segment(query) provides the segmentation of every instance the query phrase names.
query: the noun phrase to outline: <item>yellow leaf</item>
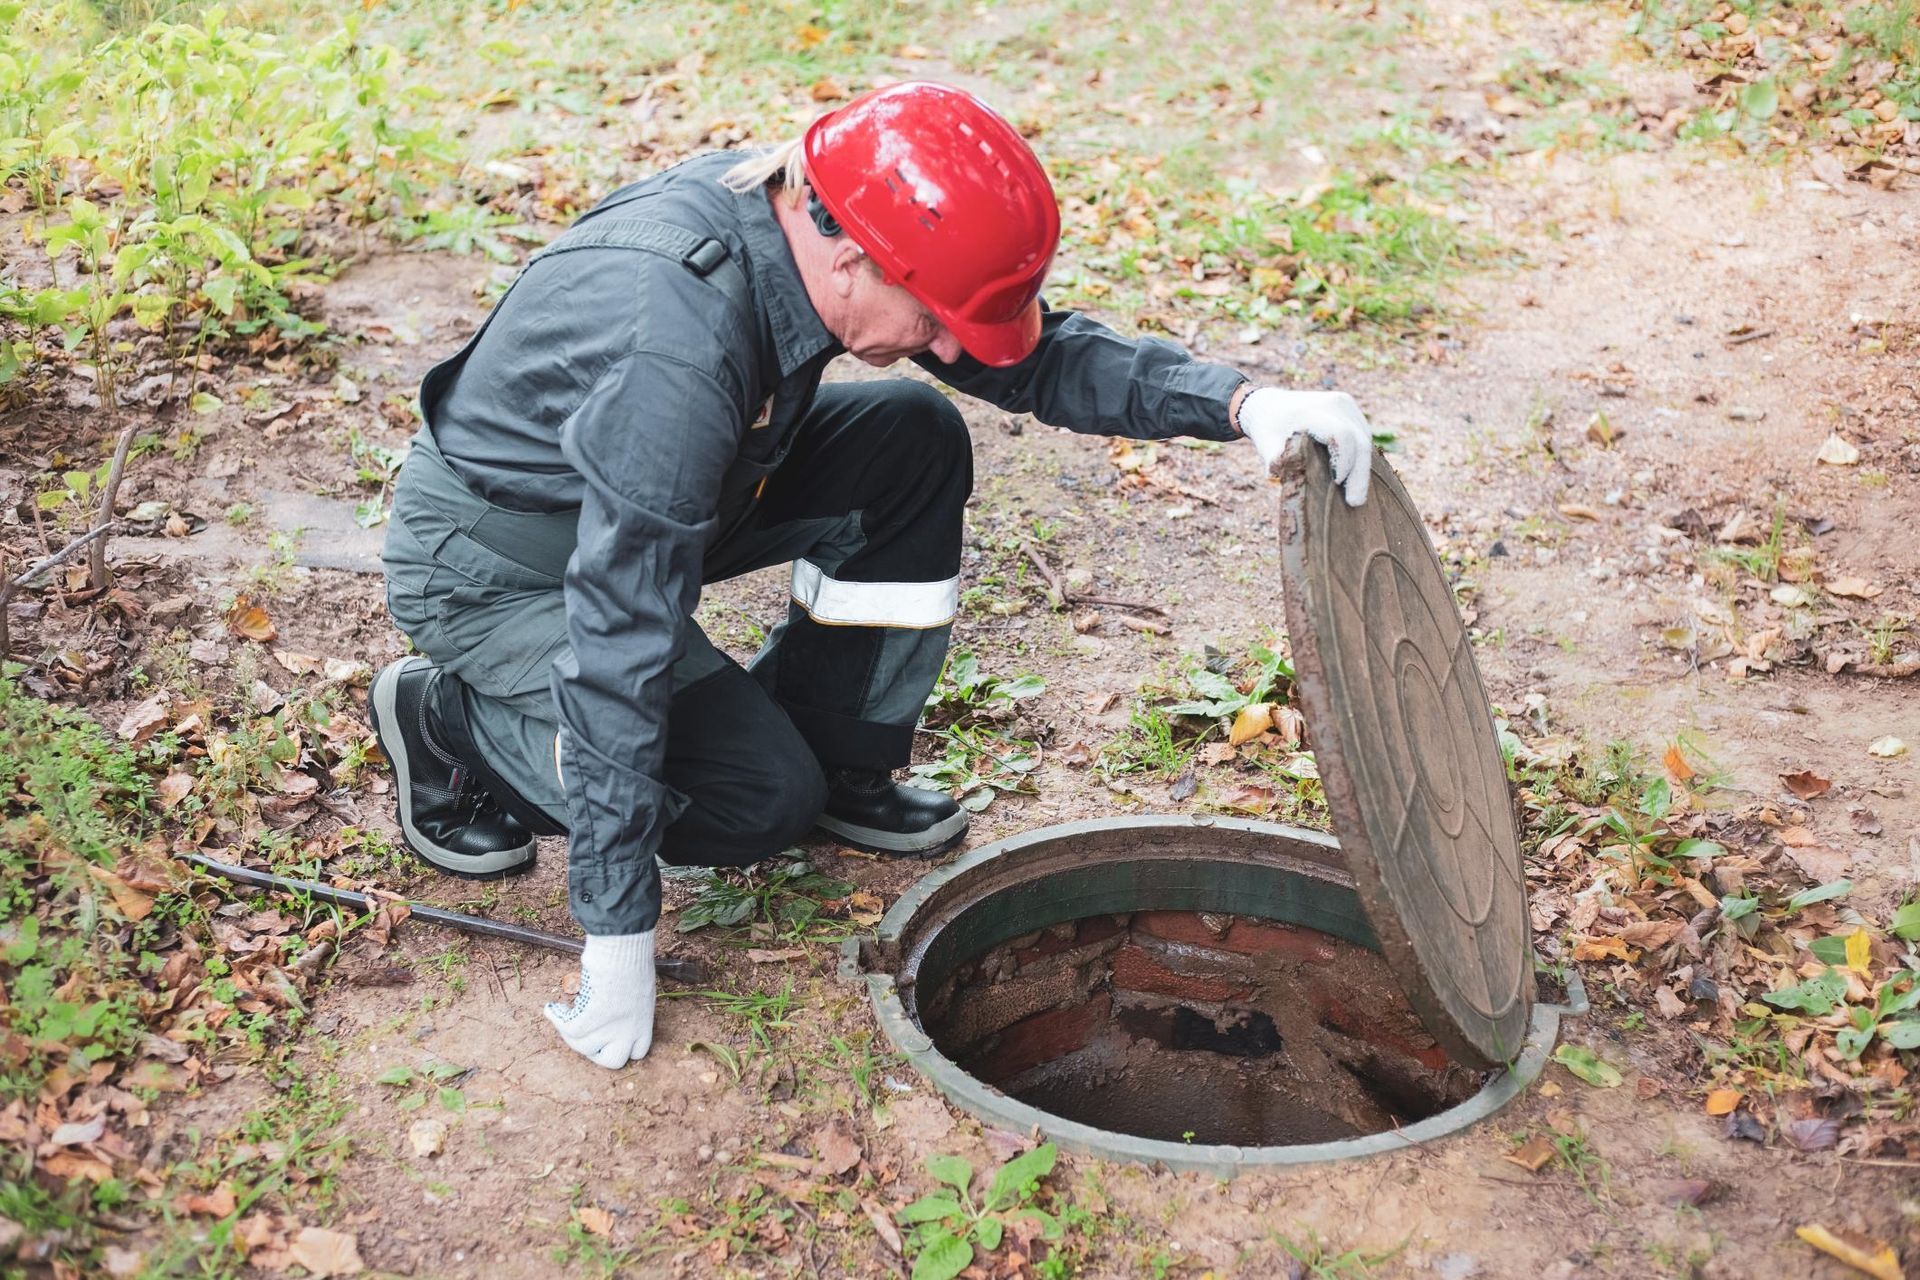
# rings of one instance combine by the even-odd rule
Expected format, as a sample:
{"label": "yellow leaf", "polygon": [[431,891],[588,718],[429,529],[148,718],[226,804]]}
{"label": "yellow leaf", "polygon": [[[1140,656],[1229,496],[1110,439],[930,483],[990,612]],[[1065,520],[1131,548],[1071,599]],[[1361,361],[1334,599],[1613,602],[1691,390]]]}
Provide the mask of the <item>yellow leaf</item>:
{"label": "yellow leaf", "polygon": [[1891,1247],[1874,1241],[1879,1247],[1872,1252],[1839,1237],[1825,1227],[1818,1224],[1796,1228],[1796,1236],[1807,1244],[1878,1280],[1905,1280],[1897,1255]]}
{"label": "yellow leaf", "polygon": [[1237,714],[1229,734],[1229,745],[1237,746],[1256,738],[1272,727],[1273,703],[1254,703],[1246,706]]}
{"label": "yellow leaf", "polygon": [[1864,928],[1858,927],[1845,939],[1845,951],[1848,968],[1864,977],[1867,976],[1870,957],[1871,938]]}
{"label": "yellow leaf", "polygon": [[1705,1101],[1705,1112],[1711,1116],[1724,1116],[1731,1113],[1738,1105],[1743,1096],[1740,1091],[1729,1089],[1717,1089],[1709,1092]]}

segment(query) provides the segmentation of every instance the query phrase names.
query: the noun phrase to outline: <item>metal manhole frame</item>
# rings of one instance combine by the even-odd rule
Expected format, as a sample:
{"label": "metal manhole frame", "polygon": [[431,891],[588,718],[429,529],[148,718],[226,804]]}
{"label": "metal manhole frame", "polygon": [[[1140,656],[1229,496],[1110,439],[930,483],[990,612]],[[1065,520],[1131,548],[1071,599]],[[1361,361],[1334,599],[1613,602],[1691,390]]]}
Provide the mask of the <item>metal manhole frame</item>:
{"label": "metal manhole frame", "polygon": [[[870,972],[862,956],[862,938],[844,943],[839,971],[845,979],[864,982],[878,1023],[889,1041],[944,1098],[987,1124],[1016,1133],[1040,1135],[1073,1154],[1230,1176],[1241,1171],[1349,1160],[1411,1149],[1460,1132],[1497,1113],[1539,1077],[1556,1041],[1562,1016],[1585,1013],[1586,999],[1576,975],[1570,975],[1568,1005],[1535,1001],[1525,1039],[1515,1057],[1473,1096],[1452,1108],[1402,1128],[1340,1141],[1282,1146],[1193,1145],[1136,1137],[1064,1119],[1001,1093],[942,1054],[909,1011],[892,972]],[[1025,851],[1083,837],[1123,833],[1222,830],[1269,837],[1326,851],[1325,870],[1336,868],[1339,844],[1325,834],[1291,826],[1241,819],[1158,814],[1058,824],[995,841],[920,879],[892,905],[868,945],[897,946],[915,917],[939,891],[999,860],[1018,857]],[[1143,903],[1136,910],[1156,909]]]}

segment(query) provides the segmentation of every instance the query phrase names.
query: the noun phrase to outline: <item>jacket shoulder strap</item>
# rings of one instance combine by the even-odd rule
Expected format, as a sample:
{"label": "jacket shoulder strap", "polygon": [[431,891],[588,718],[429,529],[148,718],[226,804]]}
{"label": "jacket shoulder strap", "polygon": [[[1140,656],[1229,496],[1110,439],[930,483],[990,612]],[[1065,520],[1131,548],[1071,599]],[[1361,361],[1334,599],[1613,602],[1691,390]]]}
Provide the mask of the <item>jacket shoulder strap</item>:
{"label": "jacket shoulder strap", "polygon": [[529,258],[528,267],[546,258],[571,251],[594,248],[613,248],[649,252],[676,261],[697,276],[712,283],[743,309],[750,309],[746,277],[721,241],[669,223],[641,219],[611,219],[578,225]]}

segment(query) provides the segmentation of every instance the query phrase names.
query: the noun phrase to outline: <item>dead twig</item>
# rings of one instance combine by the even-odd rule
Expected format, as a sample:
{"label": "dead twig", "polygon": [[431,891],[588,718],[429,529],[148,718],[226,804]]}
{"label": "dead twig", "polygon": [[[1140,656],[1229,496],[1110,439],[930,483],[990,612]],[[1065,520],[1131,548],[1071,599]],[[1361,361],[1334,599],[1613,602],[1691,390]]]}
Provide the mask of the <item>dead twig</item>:
{"label": "dead twig", "polygon": [[110,522],[94,528],[72,541],[66,546],[34,563],[18,575],[0,580],[0,659],[11,652],[8,611],[12,597],[19,588],[27,585],[40,574],[60,565],[104,535],[110,528]]}
{"label": "dead twig", "polygon": [[1023,553],[1047,582],[1047,600],[1053,609],[1061,610],[1067,607],[1069,595],[1065,586],[1058,574],[1032,543],[1022,540]]}
{"label": "dead twig", "polygon": [[1158,619],[1140,618],[1121,615],[1114,619],[1122,626],[1134,631],[1167,637],[1171,632],[1171,625]]}
{"label": "dead twig", "polygon": [[1031,543],[1023,540],[1022,545],[1023,552],[1047,583],[1047,598],[1051,607],[1057,610],[1079,605],[1114,608],[1165,616],[1167,610],[1155,605],[1070,592],[1058,572]]}
{"label": "dead twig", "polygon": [[1156,605],[1097,596],[1075,595],[1072,603],[1098,607],[1108,607],[1161,616],[1165,616],[1168,610]]}
{"label": "dead twig", "polygon": [[1741,345],[1773,336],[1777,330],[1770,328],[1765,328],[1727,338],[1726,345],[1731,346]]}
{"label": "dead twig", "polygon": [[[117,496],[124,477],[128,455],[138,426],[138,418],[133,418],[123,427],[117,440],[107,479],[103,488],[98,514],[98,530],[103,532],[110,527],[114,519]],[[89,564],[89,580],[92,587],[102,590],[110,583],[106,561],[107,541],[103,538],[92,547]]]}

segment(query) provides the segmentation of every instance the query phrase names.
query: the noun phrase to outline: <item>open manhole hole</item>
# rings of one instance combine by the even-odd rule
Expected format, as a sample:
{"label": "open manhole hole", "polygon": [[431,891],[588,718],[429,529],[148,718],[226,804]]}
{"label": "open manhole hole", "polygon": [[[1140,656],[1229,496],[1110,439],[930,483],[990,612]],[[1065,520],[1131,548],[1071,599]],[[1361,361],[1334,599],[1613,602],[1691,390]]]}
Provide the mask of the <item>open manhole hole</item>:
{"label": "open manhole hole", "polygon": [[1467,633],[1422,519],[1383,457],[1372,460],[1372,497],[1359,509],[1343,502],[1323,450],[1300,439],[1281,460],[1280,581],[1301,709],[1338,840],[1303,830],[1228,819],[1159,818],[1082,823],[1004,840],[927,877],[892,908],[875,940],[850,953],[889,1036],[948,1097],[991,1123],[1040,1132],[1091,1154],[1216,1169],[1364,1155],[1449,1133],[1487,1115],[1537,1075],[1556,1035],[1559,1009],[1536,1000],[1523,865],[1507,775]]}
{"label": "open manhole hole", "polygon": [[1046,829],[998,842],[928,877],[892,908],[876,939],[848,956],[866,974],[879,1018],[891,1039],[948,1098],[992,1125],[1044,1135],[1087,1154],[1217,1170],[1342,1158],[1409,1145],[1469,1126],[1504,1104],[1537,1075],[1553,1045],[1560,1009],[1538,1003],[1510,1061],[1486,1071],[1453,1058],[1430,1034],[1387,965],[1332,838],[1305,830],[1243,820],[1166,817],[1096,821]]}

